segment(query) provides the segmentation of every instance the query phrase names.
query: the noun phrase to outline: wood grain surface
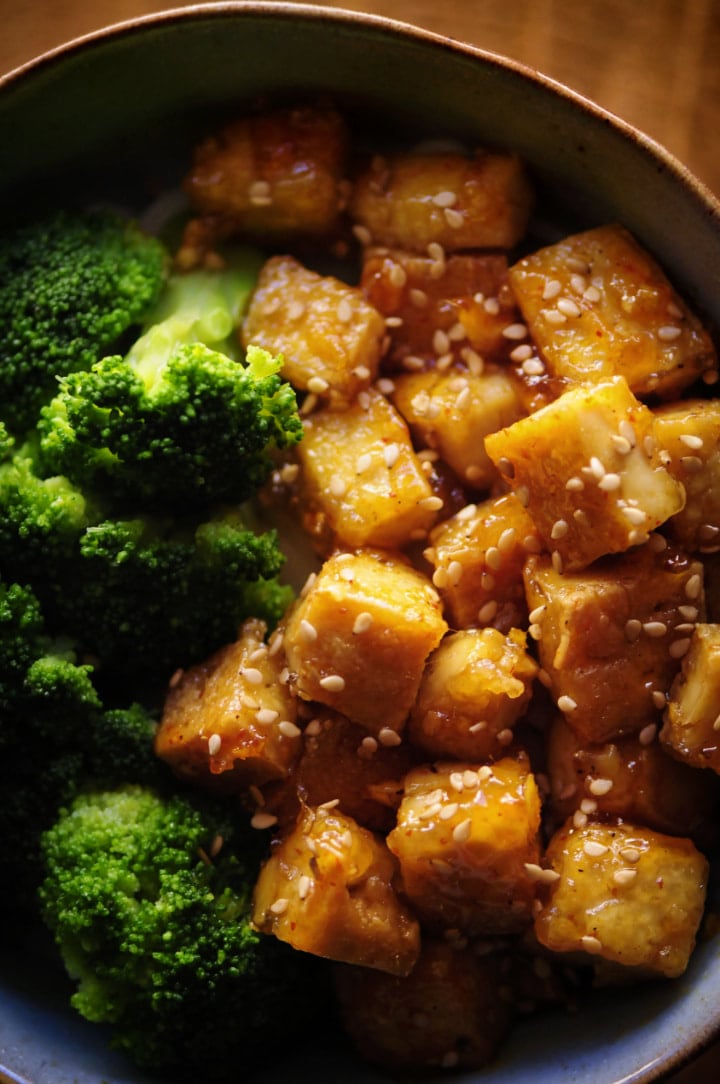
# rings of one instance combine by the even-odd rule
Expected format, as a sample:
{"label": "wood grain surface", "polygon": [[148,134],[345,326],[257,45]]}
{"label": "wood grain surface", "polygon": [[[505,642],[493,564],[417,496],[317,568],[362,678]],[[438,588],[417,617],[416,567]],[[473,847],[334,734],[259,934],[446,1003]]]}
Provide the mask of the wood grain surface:
{"label": "wood grain surface", "polygon": [[[641,129],[682,161],[702,181],[720,197],[720,0],[572,0],[371,0],[337,3],[327,0],[325,6],[365,11],[408,22],[518,60],[565,84]],[[19,0],[0,0],[3,31],[0,37],[0,74],[10,71],[43,52],[106,25],[173,7],[191,6],[177,0]],[[715,1084],[720,1078],[720,1044],[671,1078],[672,1084]]]}

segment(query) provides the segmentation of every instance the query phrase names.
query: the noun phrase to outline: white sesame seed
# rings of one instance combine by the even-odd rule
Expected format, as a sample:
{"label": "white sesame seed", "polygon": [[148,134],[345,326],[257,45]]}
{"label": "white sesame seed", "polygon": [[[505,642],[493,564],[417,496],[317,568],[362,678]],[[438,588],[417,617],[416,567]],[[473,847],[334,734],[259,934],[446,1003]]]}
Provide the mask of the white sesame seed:
{"label": "white sesame seed", "polygon": [[592,456],[589,463],[589,469],[591,474],[599,481],[603,479],[607,473],[603,463],[598,457]]}
{"label": "white sesame seed", "polygon": [[498,610],[498,603],[494,600],[490,600],[481,607],[478,612],[478,621],[483,625],[488,624],[493,621],[497,614]]}
{"label": "white sesame seed", "polygon": [[295,724],[288,720],[283,720],[278,725],[278,730],[283,737],[293,738],[300,736],[301,731]]}
{"label": "white sesame seed", "polygon": [[342,692],[345,687],[345,680],[340,675],[332,674],[333,675],[328,675],[320,679],[319,684],[323,689],[329,692]]}
{"label": "white sesame seed", "polygon": [[301,318],[305,312],[305,306],[300,300],[292,300],[287,308],[287,318],[291,320],[297,320]]}
{"label": "white sesame seed", "polygon": [[511,340],[519,340],[523,339],[527,336],[528,330],[525,324],[521,323],[514,323],[504,327],[501,334],[505,338]]}
{"label": "white sesame seed", "polygon": [[560,874],[556,871],[552,869],[546,869],[535,863],[525,863],[524,868],[530,880],[542,884],[551,884],[560,879]]}
{"label": "white sesame seed", "polygon": [[633,882],[637,875],[637,870],[633,868],[625,868],[614,871],[613,879],[616,884],[623,886],[627,885]]}
{"label": "white sesame seed", "polygon": [[463,573],[463,566],[459,560],[452,560],[447,568],[447,575],[448,585],[454,587],[458,585]]}
{"label": "white sesame seed", "polygon": [[587,826],[588,820],[587,814],[578,809],[573,813],[573,825],[577,828],[583,828]]}
{"label": "white sesame seed", "polygon": [[602,943],[597,937],[590,935],[586,935],[580,938],[582,947],[585,951],[592,954],[599,953],[602,949]]}
{"label": "white sesame seed", "polygon": [[355,619],[353,626],[353,633],[357,634],[361,634],[368,631],[372,627],[374,619],[372,613],[363,610]]}
{"label": "white sesame seed", "polygon": [[448,190],[443,190],[432,197],[432,200],[435,205],[442,208],[452,207],[457,201],[457,195],[455,192]]}
{"label": "white sesame seed", "polygon": [[222,743],[222,739],[220,735],[214,732],[208,739],[208,754],[211,756],[215,756],[219,753]]}
{"label": "white sesame seed", "polygon": [[646,514],[640,509],[636,507],[627,505],[623,505],[620,509],[623,516],[634,526],[640,526],[646,522]]}
{"label": "white sesame seed", "polygon": [[504,746],[510,745],[513,740],[514,736],[512,728],[505,728],[496,734],[496,739],[499,745]]}
{"label": "white sesame seed", "polygon": [[562,695],[558,698],[557,705],[562,712],[573,713],[577,708],[577,702],[571,697],[567,695]]}
{"label": "white sesame seed", "polygon": [[566,297],[560,297],[555,304],[558,311],[567,317],[575,318],[581,316],[581,309],[573,299]]}
{"label": "white sesame seed", "polygon": [[608,850],[608,846],[597,841],[593,840],[586,840],[583,845],[583,852],[589,857],[600,857],[606,854]]}
{"label": "white sesame seed", "polygon": [[612,779],[596,778],[594,779],[589,779],[587,783],[587,788],[591,794],[599,797],[604,796],[610,792],[614,784]]}
{"label": "white sesame seed", "polygon": [[466,843],[470,837],[472,828],[472,822],[470,818],[467,818],[459,823],[455,826],[452,833],[453,839],[456,843]]}
{"label": "white sesame seed", "polygon": [[418,503],[418,506],[424,510],[437,511],[443,507],[443,500],[437,496],[430,496],[421,499]]}
{"label": "white sesame seed", "polygon": [[352,231],[357,240],[363,245],[370,245],[372,242],[372,236],[369,230],[364,226],[360,224],[356,224],[352,227]]}
{"label": "white sesame seed", "polygon": [[551,539],[556,540],[561,539],[567,535],[569,528],[569,524],[564,520],[560,519],[555,522],[551,530]]}
{"label": "white sesame seed", "polygon": [[625,846],[619,852],[620,856],[627,862],[635,864],[641,859],[641,851],[635,847],[629,846]]}
{"label": "white sesame seed", "polygon": [[378,746],[377,740],[369,735],[363,738],[358,749],[358,755],[365,757],[371,757],[377,752]]}
{"label": "white sesame seed", "polygon": [[361,474],[368,470],[372,463],[372,456],[368,453],[363,453],[357,457],[355,464],[355,470],[357,474]]}
{"label": "white sesame seed", "polygon": [[674,325],[664,325],[658,328],[657,333],[658,339],[664,342],[670,342],[674,341],[682,335],[682,329]]}
{"label": "white sesame seed", "polygon": [[482,303],[485,311],[488,315],[498,315],[500,311],[500,304],[498,298],[494,297],[484,298]]}
{"label": "white sesame seed", "polygon": [[643,623],[643,631],[652,638],[658,638],[667,634],[667,624],[660,621],[648,621]]}
{"label": "white sesame seed", "polygon": [[584,291],[582,295],[584,300],[590,303],[595,303],[601,300],[602,294],[596,285],[589,285]]}
{"label": "white sesame seed", "polygon": [[289,904],[289,900],[286,898],[278,898],[270,905],[269,910],[276,915],[281,915],[287,911]]}
{"label": "white sesame seed", "polygon": [[690,576],[685,585],[685,594],[688,599],[697,599],[701,593],[702,583],[700,575],[694,574]]}
{"label": "white sesame seed", "polygon": [[239,672],[241,677],[251,685],[259,685],[263,683],[263,677],[262,673],[259,669],[252,667],[241,667]]}
{"label": "white sesame seed", "polygon": [[452,819],[457,813],[459,808],[458,803],[452,802],[445,805],[442,809],[439,815],[440,820],[444,821]]}
{"label": "white sesame seed", "polygon": [[624,419],[620,421],[618,428],[620,435],[633,447],[635,447],[637,440],[634,428],[629,419]]}
{"label": "white sesame seed", "polygon": [[542,375],[545,371],[545,365],[539,358],[533,357],[522,363],[522,370],[525,375],[530,376],[537,376]]}
{"label": "white sesame seed", "polygon": [[691,642],[690,638],[684,638],[675,641],[671,644],[668,650],[672,659],[681,659],[689,650]]}
{"label": "white sesame seed", "polygon": [[307,643],[314,642],[317,638],[317,630],[311,622],[304,618],[300,620],[299,630],[300,638]]}
{"label": "white sesame seed", "polygon": [[[638,739],[641,745],[648,745],[653,742],[657,734],[657,724],[648,724],[639,732]],[[664,694],[660,693],[664,704],[665,699]],[[653,692],[653,699],[656,694]]]}
{"label": "white sesame seed", "polygon": [[511,360],[518,363],[532,359],[533,349],[529,343],[522,343],[513,349],[510,353]]}
{"label": "white sesame seed", "polygon": [[312,886],[312,879],[306,875],[301,875],[298,881],[298,896],[300,900],[304,900],[308,895]]}
{"label": "white sesame seed", "polygon": [[400,745],[402,741],[401,735],[391,728],[387,727],[382,727],[377,736],[380,743],[386,747],[394,747]]}
{"label": "white sesame seed", "polygon": [[461,229],[464,223],[464,217],[463,213],[453,208],[446,207],[443,211],[444,217],[448,225],[453,229]]}
{"label": "white sesame seed", "polygon": [[560,294],[562,289],[562,283],[556,279],[551,279],[546,282],[542,293],[542,300],[552,300]]}
{"label": "white sesame seed", "polygon": [[556,549],[551,554],[551,562],[554,570],[558,575],[562,575],[564,566],[562,556]]}
{"label": "white sesame seed", "polygon": [[269,725],[275,722],[279,716],[279,712],[276,710],[268,708],[261,708],[256,713],[255,717],[258,723],[262,725]]}
{"label": "white sesame seed", "polygon": [[338,497],[344,496],[347,490],[347,485],[344,479],[337,475],[336,475],[331,478],[328,489],[332,495]]}
{"label": "white sesame seed", "polygon": [[593,799],[583,798],[580,803],[580,808],[582,812],[589,816],[595,814],[598,809],[598,803]]}
{"label": "white sesame seed", "polygon": [[584,483],[581,478],[574,476],[570,477],[565,484],[566,491],[577,492],[584,490]]}
{"label": "white sesame seed", "polygon": [[450,351],[451,345],[450,341],[446,332],[439,328],[434,331],[432,340],[433,350],[437,355],[442,355],[446,354]]}
{"label": "white sesame seed", "polygon": [[391,283],[393,285],[400,288],[406,285],[407,279],[407,273],[400,263],[391,263],[388,276]]}
{"label": "white sesame seed", "polygon": [[253,816],[250,822],[251,826],[255,829],[261,830],[269,828],[277,824],[277,817],[274,815],[269,813],[258,811]]}
{"label": "white sesame seed", "polygon": [[421,289],[414,287],[409,292],[409,297],[412,304],[418,308],[423,308],[427,306],[428,302],[428,295]]}
{"label": "white sesame seed", "polygon": [[620,488],[622,480],[620,475],[616,473],[608,472],[598,482],[598,487],[602,490],[608,492],[614,491]]}

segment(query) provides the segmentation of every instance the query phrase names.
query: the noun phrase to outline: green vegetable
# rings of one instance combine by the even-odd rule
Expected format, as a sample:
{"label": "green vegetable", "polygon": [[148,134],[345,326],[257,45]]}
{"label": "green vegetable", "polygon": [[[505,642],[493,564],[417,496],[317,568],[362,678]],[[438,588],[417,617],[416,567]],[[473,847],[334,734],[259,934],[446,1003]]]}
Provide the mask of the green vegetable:
{"label": "green vegetable", "polygon": [[157,297],[166,275],[167,255],[163,245],[117,214],[106,211],[61,212],[21,227],[0,240],[0,417],[12,432],[21,433],[33,426],[40,406],[51,398],[57,387],[57,376],[89,367],[111,350],[125,332],[139,325]]}
{"label": "green vegetable", "polygon": [[71,1003],[87,1019],[112,1025],[113,1041],[144,1067],[172,1072],[172,1079],[226,1081],[245,1079],[248,1069],[275,1045],[279,1034],[285,1044],[322,1008],[312,988],[315,962],[254,931],[250,921],[250,897],[259,858],[257,847],[224,812],[207,801],[178,794],[167,796],[153,788],[131,786],[79,796],[43,838],[47,874],[41,889],[42,911],[77,988]]}

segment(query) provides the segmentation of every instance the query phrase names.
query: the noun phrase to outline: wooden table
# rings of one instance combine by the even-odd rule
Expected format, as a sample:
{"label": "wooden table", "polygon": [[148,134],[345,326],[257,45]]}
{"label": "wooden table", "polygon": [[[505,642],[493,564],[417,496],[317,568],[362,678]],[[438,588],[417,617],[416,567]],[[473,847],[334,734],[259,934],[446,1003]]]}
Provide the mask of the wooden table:
{"label": "wooden table", "polygon": [[[369,0],[339,3],[326,0],[326,6],[366,11],[409,22],[514,58],[564,83],[640,128],[683,161],[698,178],[720,196],[720,62],[720,2],[716,0],[653,0],[652,4],[629,0],[593,0],[592,4],[569,0]],[[0,37],[0,74],[10,70],[44,51],[101,26],[172,7],[189,6],[181,0],[2,0],[3,33]],[[720,1043],[691,1066],[672,1077],[672,1084],[715,1084],[720,1078]]]}

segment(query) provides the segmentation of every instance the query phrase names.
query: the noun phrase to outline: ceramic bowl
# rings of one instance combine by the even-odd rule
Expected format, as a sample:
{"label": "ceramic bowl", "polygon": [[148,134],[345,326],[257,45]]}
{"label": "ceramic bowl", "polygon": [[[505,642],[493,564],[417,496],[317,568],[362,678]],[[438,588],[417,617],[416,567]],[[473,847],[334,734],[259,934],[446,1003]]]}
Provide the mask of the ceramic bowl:
{"label": "ceramic bowl", "polygon": [[[515,149],[528,162],[540,193],[538,235],[553,237],[572,229],[620,220],[665,266],[692,304],[720,324],[720,204],[659,145],[564,87],[516,63],[386,19],[294,4],[214,3],[134,20],[77,40],[30,63],[0,81],[0,145],[4,150],[0,182],[0,217],[8,221],[65,193],[86,192],[140,206],[182,175],[194,140],[257,94],[327,93],[373,131],[391,128]],[[676,982],[602,993],[578,1017],[546,1016],[520,1025],[493,1065],[481,1073],[452,1076],[460,1084],[570,1084],[614,1084],[654,1080],[700,1049],[720,1025],[720,974],[717,939],[700,945],[685,976]],[[0,1066],[0,1078],[46,1084],[147,1084],[148,1078],[107,1049],[107,1032],[73,1016],[66,1007],[68,990],[63,978],[49,970],[41,947],[19,941],[17,952],[0,960]],[[383,1080],[382,1075],[350,1062],[329,1040],[255,1077],[252,1084],[336,1080],[351,1084]]]}

